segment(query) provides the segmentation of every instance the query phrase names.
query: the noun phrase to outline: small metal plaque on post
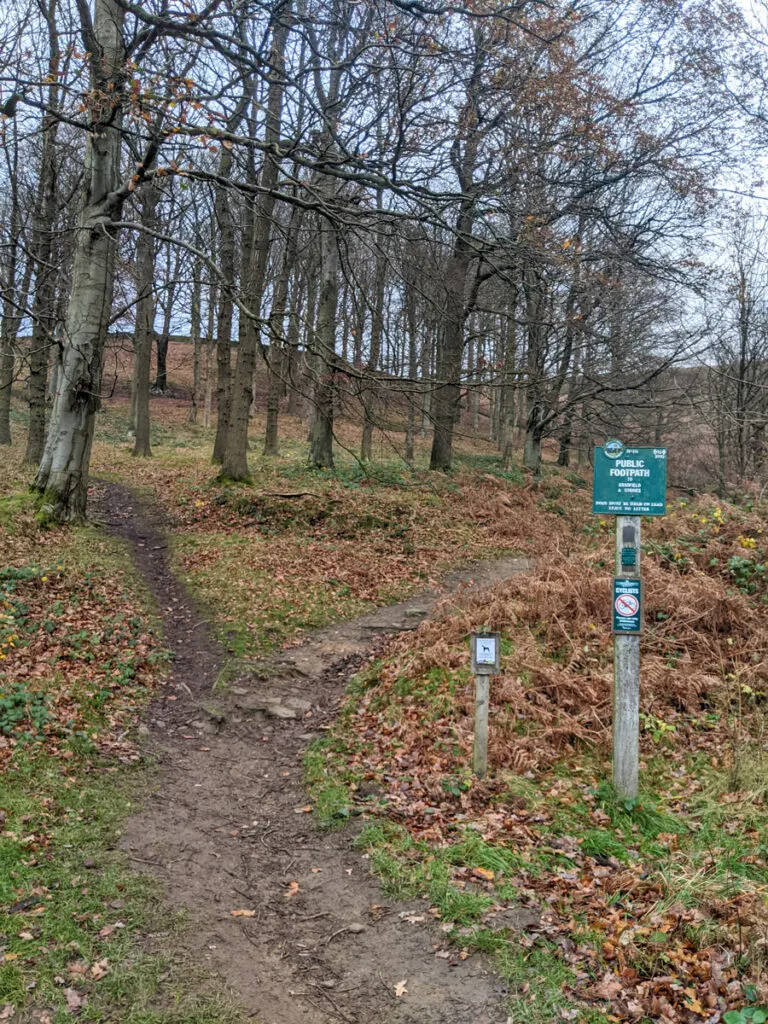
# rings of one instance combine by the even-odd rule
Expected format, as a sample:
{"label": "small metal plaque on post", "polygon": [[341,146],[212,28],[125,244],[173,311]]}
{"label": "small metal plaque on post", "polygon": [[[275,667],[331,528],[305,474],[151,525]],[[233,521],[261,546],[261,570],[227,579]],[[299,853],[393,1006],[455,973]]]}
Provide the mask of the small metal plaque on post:
{"label": "small metal plaque on post", "polygon": [[471,669],[475,679],[475,717],[473,763],[475,774],[480,778],[484,778],[487,772],[488,750],[488,719],[490,695],[490,676],[500,673],[500,656],[501,638],[499,633],[479,633],[470,635]]}
{"label": "small metal plaque on post", "polygon": [[471,634],[471,667],[473,675],[493,675],[500,673],[500,634],[496,633]]}

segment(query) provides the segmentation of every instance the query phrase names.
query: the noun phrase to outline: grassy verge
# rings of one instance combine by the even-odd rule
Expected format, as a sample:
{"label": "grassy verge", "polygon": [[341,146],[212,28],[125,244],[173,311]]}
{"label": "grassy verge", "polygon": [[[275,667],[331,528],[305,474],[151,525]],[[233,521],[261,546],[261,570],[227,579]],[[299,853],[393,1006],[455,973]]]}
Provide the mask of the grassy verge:
{"label": "grassy verge", "polygon": [[122,820],[133,811],[132,794],[147,785],[143,769],[100,765],[92,758],[72,757],[63,772],[60,759],[31,750],[16,758],[5,776],[2,795],[3,831],[0,840],[0,1007],[25,1008],[29,1020],[62,1024],[76,1016],[81,1021],[129,1024],[233,1024],[242,1019],[233,1000],[172,952],[184,926],[183,919],[162,909],[162,900],[152,880],[135,872],[116,848]]}
{"label": "grassy verge", "polygon": [[134,809],[134,795],[151,785],[151,771],[132,738],[138,718],[162,678],[165,659],[152,609],[119,543],[106,540],[94,530],[40,530],[30,497],[10,489],[0,500],[0,538],[6,559],[0,574],[0,992],[0,1019],[55,1024],[73,1020],[127,1024],[233,1024],[243,1018],[231,997],[173,953],[185,922],[165,907],[155,887],[118,849],[121,823]]}

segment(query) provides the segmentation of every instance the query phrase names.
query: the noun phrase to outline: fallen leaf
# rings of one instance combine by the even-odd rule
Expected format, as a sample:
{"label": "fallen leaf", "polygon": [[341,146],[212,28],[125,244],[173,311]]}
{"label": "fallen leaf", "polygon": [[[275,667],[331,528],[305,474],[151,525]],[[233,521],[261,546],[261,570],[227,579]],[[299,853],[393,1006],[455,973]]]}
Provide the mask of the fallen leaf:
{"label": "fallen leaf", "polygon": [[298,882],[294,881],[289,883],[288,888],[284,894],[284,898],[290,898],[296,895],[300,890]]}
{"label": "fallen leaf", "polygon": [[254,917],[256,913],[255,910],[243,909],[237,909],[231,911],[231,916],[236,917],[243,917],[250,918]]}
{"label": "fallen leaf", "polygon": [[86,996],[77,992],[75,989],[67,988],[64,993],[66,998],[67,1008],[72,1011],[80,1009],[86,1003]]}
{"label": "fallen leaf", "polygon": [[15,1007],[11,1004],[5,1004],[0,1010],[0,1020],[6,1020],[10,1019],[15,1012]]}
{"label": "fallen leaf", "polygon": [[109,973],[109,967],[107,958],[103,958],[95,963],[91,968],[91,977],[95,980],[99,980],[104,977]]}
{"label": "fallen leaf", "polygon": [[408,992],[406,987],[407,983],[407,979],[398,982],[394,987],[395,995],[397,997],[401,997]]}
{"label": "fallen leaf", "polygon": [[417,915],[413,913],[407,912],[401,912],[399,916],[402,920],[406,921],[411,924],[421,923],[425,921],[424,915]]}

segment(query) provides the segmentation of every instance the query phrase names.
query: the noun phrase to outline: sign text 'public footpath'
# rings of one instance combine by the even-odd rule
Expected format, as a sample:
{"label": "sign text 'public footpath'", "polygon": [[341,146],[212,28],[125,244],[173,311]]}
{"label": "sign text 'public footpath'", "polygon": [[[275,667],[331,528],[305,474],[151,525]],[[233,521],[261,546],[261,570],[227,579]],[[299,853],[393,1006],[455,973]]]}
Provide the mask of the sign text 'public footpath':
{"label": "sign text 'public footpath'", "polygon": [[650,447],[626,448],[618,442],[609,442],[605,447],[594,449],[594,470],[593,513],[609,515],[639,515],[660,516],[666,514],[667,449],[663,447]]}
{"label": "sign text 'public footpath'", "polygon": [[639,767],[640,635],[643,624],[643,594],[641,580],[641,516],[660,516],[666,514],[667,449],[663,447],[627,447],[620,440],[612,439],[594,451],[593,514],[616,516],[616,536],[615,573],[612,589],[612,631],[614,635],[613,754],[613,783],[617,795],[624,800],[637,800]]}

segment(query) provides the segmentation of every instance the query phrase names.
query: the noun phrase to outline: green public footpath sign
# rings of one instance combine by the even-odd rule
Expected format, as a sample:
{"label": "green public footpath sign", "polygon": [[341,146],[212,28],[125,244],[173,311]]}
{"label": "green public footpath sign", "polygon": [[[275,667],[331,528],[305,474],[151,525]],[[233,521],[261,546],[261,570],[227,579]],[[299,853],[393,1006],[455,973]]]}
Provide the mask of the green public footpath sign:
{"label": "green public footpath sign", "polygon": [[608,441],[603,447],[594,449],[593,513],[608,515],[639,515],[660,516],[666,514],[666,495],[667,449],[663,447],[625,447],[620,441]]}
{"label": "green public footpath sign", "polygon": [[617,633],[640,633],[642,628],[642,595],[641,582],[639,578],[613,578],[613,623],[612,632]]}

